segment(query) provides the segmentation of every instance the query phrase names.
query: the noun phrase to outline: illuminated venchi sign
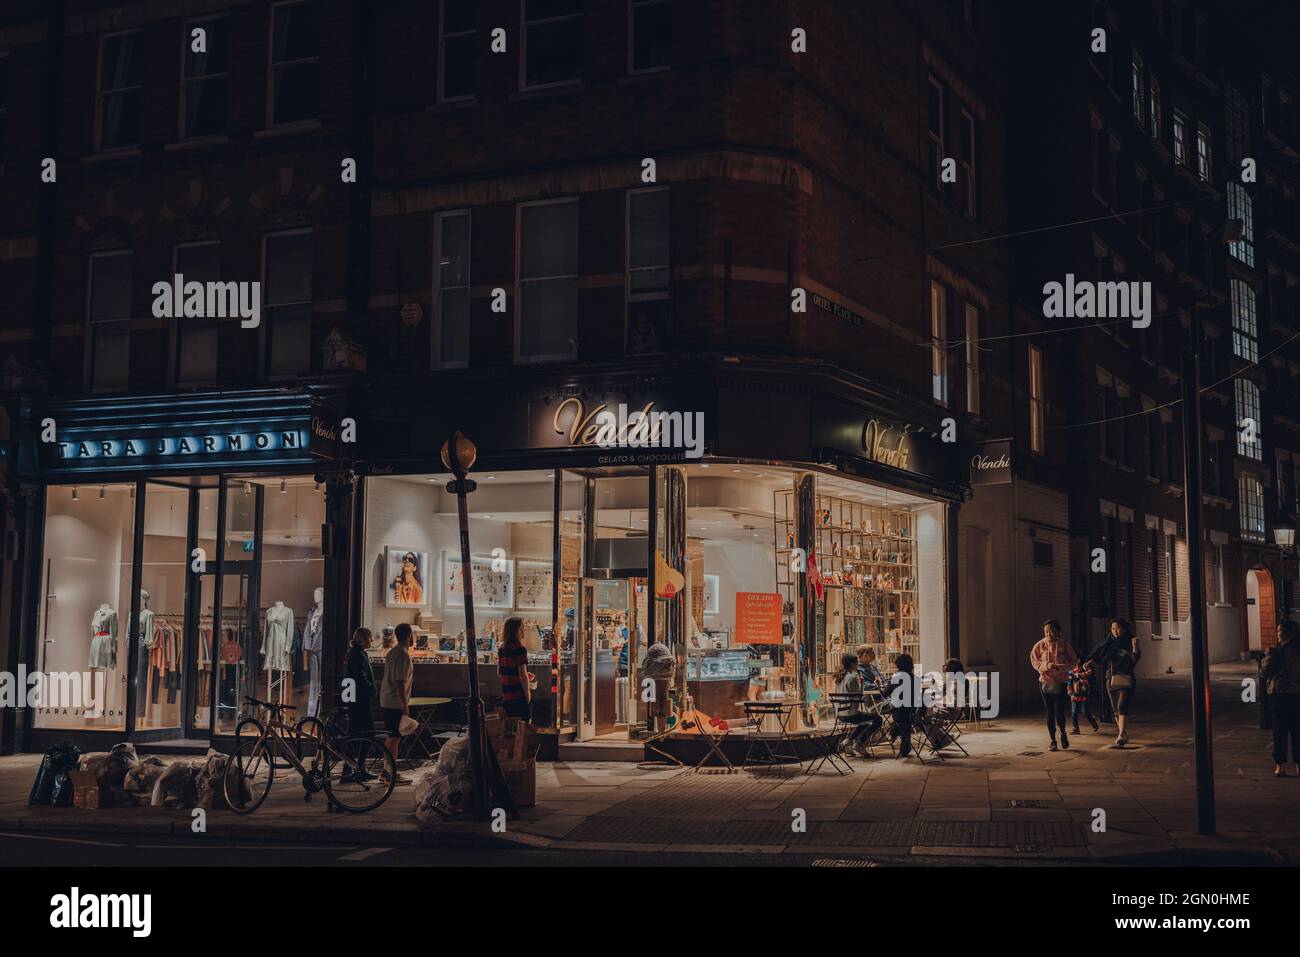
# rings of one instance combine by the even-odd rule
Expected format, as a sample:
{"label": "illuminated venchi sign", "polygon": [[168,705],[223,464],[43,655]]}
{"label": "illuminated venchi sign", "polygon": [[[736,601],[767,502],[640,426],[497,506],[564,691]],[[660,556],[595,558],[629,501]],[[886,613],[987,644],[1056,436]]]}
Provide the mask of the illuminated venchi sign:
{"label": "illuminated venchi sign", "polygon": [[866,457],[880,464],[903,470],[911,470],[910,459],[912,448],[910,439],[905,428],[887,426],[874,418],[867,421],[862,428],[861,448]]}
{"label": "illuminated venchi sign", "polygon": [[275,451],[307,450],[309,438],[306,429],[207,432],[193,435],[156,437],[130,437],[57,442],[59,461],[72,462],[94,460],[122,460],[144,458],[252,454]]}

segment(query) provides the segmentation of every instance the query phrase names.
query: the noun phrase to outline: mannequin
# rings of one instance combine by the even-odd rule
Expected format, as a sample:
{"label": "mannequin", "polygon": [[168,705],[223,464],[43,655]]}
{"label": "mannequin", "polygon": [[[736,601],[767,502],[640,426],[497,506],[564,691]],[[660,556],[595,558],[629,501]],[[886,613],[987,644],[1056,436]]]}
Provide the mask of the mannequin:
{"label": "mannequin", "polygon": [[150,665],[150,652],[158,641],[154,626],[154,613],[149,607],[150,595],[148,591],[141,589],[140,594],[141,610],[139,616],[139,631],[138,635],[139,647],[137,666],[136,699],[136,715],[141,718],[147,713],[148,703],[151,694],[149,669]]}
{"label": "mannequin", "polygon": [[[91,643],[89,657],[89,669],[105,671],[102,681],[94,683],[94,687],[104,689],[105,694],[108,687],[108,671],[117,670],[117,612],[105,601],[94,611],[90,624]],[[94,703],[93,710],[84,716],[88,719],[97,719],[104,715],[104,702],[102,698]]]}
{"label": "mannequin", "polygon": [[307,708],[307,715],[317,716],[320,687],[320,670],[323,624],[324,589],[319,587],[314,590],[314,606],[308,615],[303,638],[303,649],[309,674],[309,696]]}
{"label": "mannequin", "polygon": [[276,680],[271,671],[286,672],[291,670],[290,651],[293,639],[294,619],[293,610],[285,605],[282,601],[278,600],[266,611],[265,628],[261,652],[265,657],[265,667],[268,673],[268,695]]}

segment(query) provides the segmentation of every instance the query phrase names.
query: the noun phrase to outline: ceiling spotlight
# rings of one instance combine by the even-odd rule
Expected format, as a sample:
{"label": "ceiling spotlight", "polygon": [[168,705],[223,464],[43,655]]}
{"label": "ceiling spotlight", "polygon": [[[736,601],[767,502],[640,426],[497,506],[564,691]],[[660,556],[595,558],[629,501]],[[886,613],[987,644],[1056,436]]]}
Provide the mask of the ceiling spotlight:
{"label": "ceiling spotlight", "polygon": [[246,481],[243,484],[243,491],[246,496],[252,494],[252,487],[250,482]]}
{"label": "ceiling spotlight", "polygon": [[489,480],[493,480],[495,479],[495,475],[489,475],[485,477]]}
{"label": "ceiling spotlight", "polygon": [[286,480],[282,478],[279,490],[281,494],[287,493],[287,487]]}
{"label": "ceiling spotlight", "polygon": [[101,486],[99,493],[99,497],[101,500],[105,498],[106,494],[106,490],[104,486]]}
{"label": "ceiling spotlight", "polygon": [[79,501],[79,493],[78,489],[75,485],[72,490],[72,494],[71,497],[73,501]]}

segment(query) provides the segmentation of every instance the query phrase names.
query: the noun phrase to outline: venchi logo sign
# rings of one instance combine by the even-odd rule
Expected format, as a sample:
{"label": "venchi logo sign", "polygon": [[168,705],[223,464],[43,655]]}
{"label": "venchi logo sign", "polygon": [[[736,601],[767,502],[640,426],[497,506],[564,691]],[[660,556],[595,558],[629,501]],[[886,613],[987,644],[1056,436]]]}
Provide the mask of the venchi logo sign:
{"label": "venchi logo sign", "polygon": [[905,429],[887,427],[876,419],[870,419],[864,425],[861,438],[861,447],[866,457],[875,462],[903,470],[911,471],[910,458],[912,449],[910,439]]}

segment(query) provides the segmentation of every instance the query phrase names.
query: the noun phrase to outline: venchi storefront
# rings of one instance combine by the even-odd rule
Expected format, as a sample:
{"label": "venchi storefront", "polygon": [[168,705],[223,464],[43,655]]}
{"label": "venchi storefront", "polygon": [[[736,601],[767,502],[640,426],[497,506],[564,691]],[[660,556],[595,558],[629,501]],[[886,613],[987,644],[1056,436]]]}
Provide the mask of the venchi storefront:
{"label": "venchi storefront", "polygon": [[[567,739],[613,741],[634,736],[647,724],[637,669],[650,641],[663,641],[678,657],[675,697],[711,717],[738,718],[742,700],[764,696],[811,702],[830,687],[841,654],[869,644],[885,664],[908,652],[922,669],[938,669],[947,655],[957,611],[949,561],[958,505],[967,496],[961,451],[940,441],[938,417],[834,371],[749,362],[742,368],[701,360],[619,374],[558,376],[551,370],[489,381],[469,370],[416,384],[390,383],[359,403],[369,410],[358,462],[357,619],[374,631],[377,670],[399,622],[414,627],[415,696],[464,696],[468,653],[492,665],[504,620],[521,617],[536,685],[532,720]],[[457,428],[477,444],[476,489],[469,497],[471,568],[462,567],[456,509],[438,453],[443,441]],[[637,415],[645,412],[682,413],[672,447],[635,447]],[[472,578],[478,640],[472,653],[465,637],[464,575]],[[488,703],[499,691],[494,668],[479,669]],[[604,411],[620,424],[601,433]]]}
{"label": "venchi storefront", "polygon": [[64,739],[99,750],[122,739],[197,748],[234,731],[247,696],[296,705],[299,715],[313,712],[335,679],[325,637],[347,627],[332,599],[349,572],[346,545],[351,492],[348,475],[334,471],[337,411],[321,396],[305,391],[263,391],[113,398],[36,405],[29,412],[32,455],[27,478],[35,492],[26,534],[23,623],[24,661],[29,673],[81,677],[81,692],[49,686],[43,699],[22,716],[23,749],[37,751]]}

